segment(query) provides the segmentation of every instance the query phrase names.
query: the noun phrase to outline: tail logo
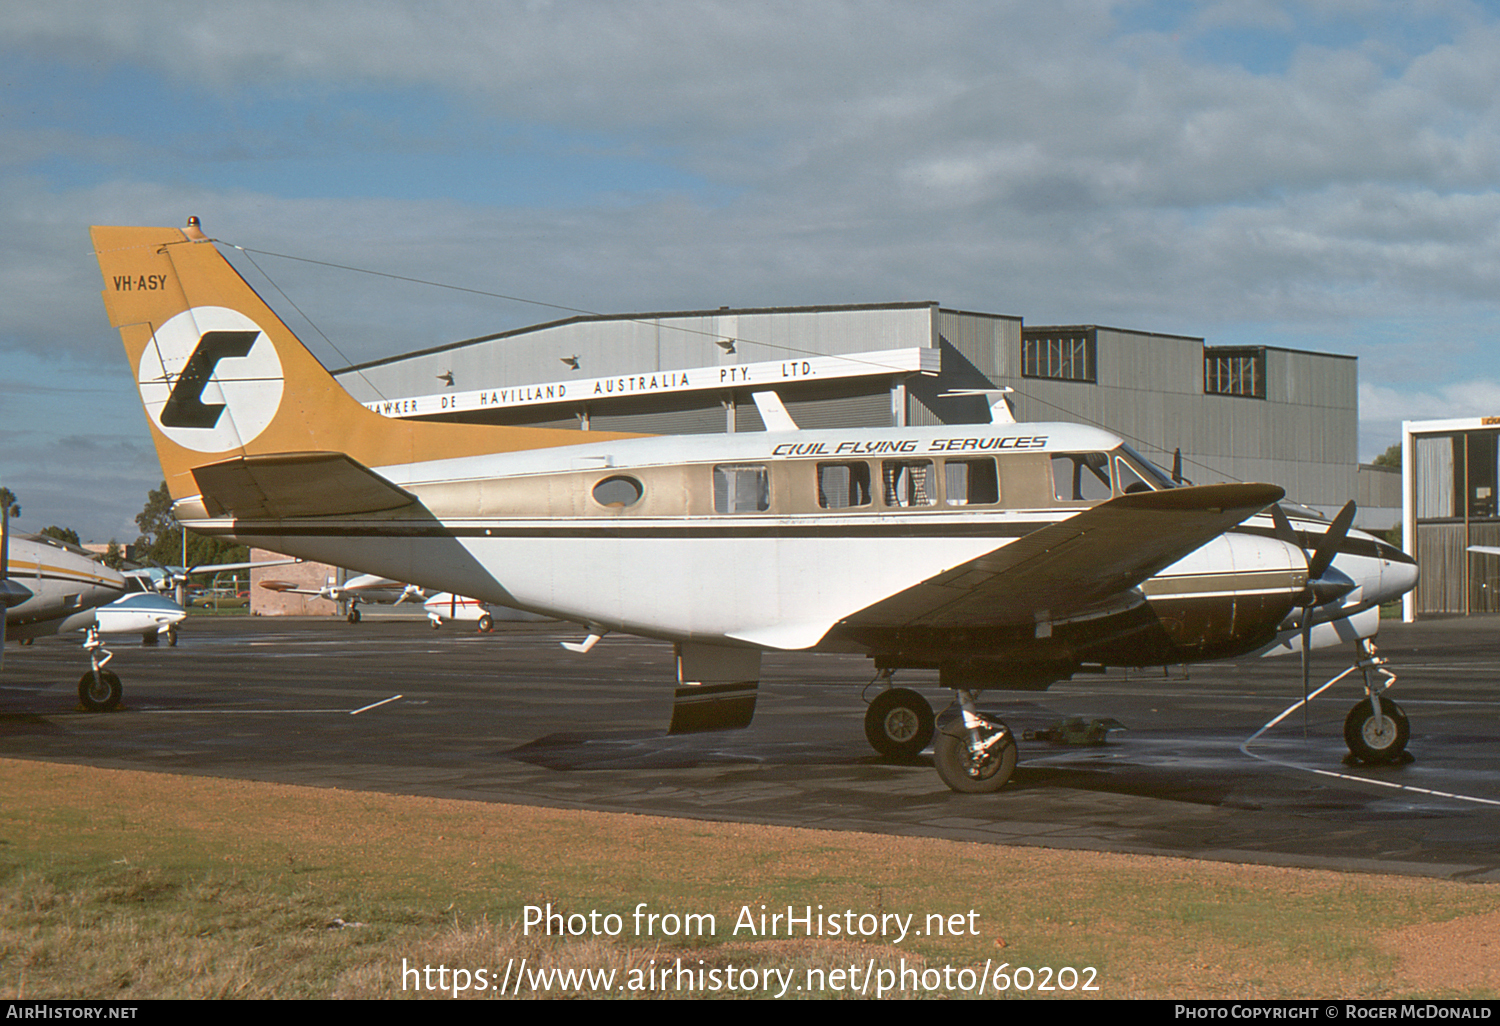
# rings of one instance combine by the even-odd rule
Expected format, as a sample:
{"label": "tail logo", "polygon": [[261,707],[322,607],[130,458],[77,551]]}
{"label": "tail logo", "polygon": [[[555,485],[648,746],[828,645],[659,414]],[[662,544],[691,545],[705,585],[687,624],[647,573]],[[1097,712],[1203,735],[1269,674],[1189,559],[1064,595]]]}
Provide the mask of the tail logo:
{"label": "tail logo", "polygon": [[234,309],[211,307],[195,307],[171,318],[157,330],[142,355],[138,371],[138,387],[148,415],[171,440],[184,447],[203,453],[223,453],[240,449],[260,434],[273,421],[281,400],[284,383],[283,369],[273,343],[254,321]]}

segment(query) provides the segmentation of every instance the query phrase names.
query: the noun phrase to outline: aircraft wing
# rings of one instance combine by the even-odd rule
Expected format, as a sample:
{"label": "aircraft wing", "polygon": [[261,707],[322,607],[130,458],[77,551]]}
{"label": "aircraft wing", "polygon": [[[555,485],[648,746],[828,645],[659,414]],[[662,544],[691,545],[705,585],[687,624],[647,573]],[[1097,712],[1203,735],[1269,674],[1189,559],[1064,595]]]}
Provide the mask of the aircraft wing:
{"label": "aircraft wing", "polygon": [[1281,487],[1261,484],[1220,484],[1121,495],[943,572],[842,619],[845,625],[864,627],[946,627],[1025,622],[1089,608],[1131,589],[1285,495]]}

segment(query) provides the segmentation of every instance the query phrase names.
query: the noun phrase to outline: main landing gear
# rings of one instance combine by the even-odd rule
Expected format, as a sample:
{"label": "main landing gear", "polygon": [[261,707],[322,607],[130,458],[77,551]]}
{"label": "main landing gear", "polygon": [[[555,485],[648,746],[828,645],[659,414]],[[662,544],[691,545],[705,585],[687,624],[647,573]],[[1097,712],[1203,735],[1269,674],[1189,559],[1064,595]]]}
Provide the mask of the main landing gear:
{"label": "main landing gear", "polygon": [[[960,793],[991,793],[999,790],[1011,777],[1018,758],[1014,735],[1004,723],[980,713],[975,706],[978,691],[958,690],[959,714],[937,727],[932,707],[922,695],[908,688],[889,687],[870,701],[864,720],[865,734],[874,749],[888,758],[911,761],[932,742],[937,773],[949,788]],[[875,680],[889,684],[893,672],[886,668]]]}
{"label": "main landing gear", "polygon": [[992,793],[999,790],[1011,777],[1017,762],[1017,746],[1012,733],[1005,723],[980,714],[975,707],[976,691],[958,690],[957,695],[961,710],[960,716],[945,723],[934,745],[935,764],[939,776],[950,789],[962,793]]}
{"label": "main landing gear", "polygon": [[90,626],[83,647],[90,653],[92,668],[79,679],[79,700],[83,707],[89,712],[106,712],[115,710],[121,702],[123,690],[121,682],[117,675],[104,667],[114,656],[104,647],[97,626]]}
{"label": "main landing gear", "polygon": [[[934,714],[930,705],[922,695],[910,689],[891,687],[879,693],[869,704],[864,723],[867,740],[877,752],[892,759],[911,760],[921,753],[931,741],[934,733]],[[882,670],[877,680],[889,683],[893,671]]]}

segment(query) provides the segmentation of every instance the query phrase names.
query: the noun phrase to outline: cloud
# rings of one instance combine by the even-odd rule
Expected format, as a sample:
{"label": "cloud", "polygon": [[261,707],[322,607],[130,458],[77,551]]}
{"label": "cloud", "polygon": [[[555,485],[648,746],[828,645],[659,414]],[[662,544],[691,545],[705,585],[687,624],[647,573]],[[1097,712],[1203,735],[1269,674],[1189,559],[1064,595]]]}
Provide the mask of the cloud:
{"label": "cloud", "polygon": [[[112,366],[119,348],[95,300],[100,284],[81,229],[88,223],[178,223],[197,213],[213,233],[240,245],[598,312],[927,299],[1049,323],[1093,322],[1186,334],[1331,348],[1362,357],[1361,374],[1372,389],[1418,378],[1429,409],[1463,398],[1441,391],[1449,378],[1500,379],[1493,337],[1500,258],[1500,22],[1482,6],[1457,0],[1210,3],[913,4],[888,0],[810,2],[324,3],[53,2],[0,7],[0,49],[26,64],[0,107],[0,271],[10,287],[0,321],[0,349]],[[329,364],[339,365],[553,318],[559,311],[231,250],[237,264]],[[1390,431],[1382,392],[1364,414],[1372,432]],[[102,401],[123,425],[134,396]]]}

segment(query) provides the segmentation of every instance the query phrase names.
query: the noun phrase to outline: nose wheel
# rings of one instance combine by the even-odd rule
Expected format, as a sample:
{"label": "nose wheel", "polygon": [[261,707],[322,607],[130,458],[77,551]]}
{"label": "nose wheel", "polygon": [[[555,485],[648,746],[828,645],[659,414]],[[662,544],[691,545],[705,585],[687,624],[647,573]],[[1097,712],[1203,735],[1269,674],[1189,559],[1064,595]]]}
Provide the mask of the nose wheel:
{"label": "nose wheel", "polygon": [[121,702],[123,690],[121,681],[115,673],[104,668],[106,663],[113,659],[113,654],[103,645],[97,625],[89,627],[83,646],[91,657],[91,669],[80,678],[78,691],[80,703],[89,712],[106,712],[115,710]]}
{"label": "nose wheel", "polygon": [[1358,760],[1369,763],[1388,763],[1398,761],[1406,749],[1410,734],[1409,720],[1403,710],[1393,701],[1374,696],[1358,703],[1350,710],[1344,725],[1344,737],[1351,754]]}

